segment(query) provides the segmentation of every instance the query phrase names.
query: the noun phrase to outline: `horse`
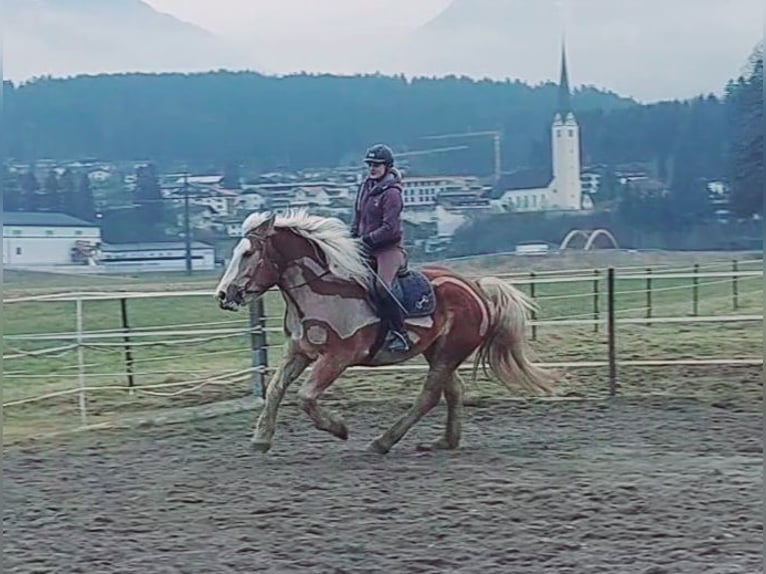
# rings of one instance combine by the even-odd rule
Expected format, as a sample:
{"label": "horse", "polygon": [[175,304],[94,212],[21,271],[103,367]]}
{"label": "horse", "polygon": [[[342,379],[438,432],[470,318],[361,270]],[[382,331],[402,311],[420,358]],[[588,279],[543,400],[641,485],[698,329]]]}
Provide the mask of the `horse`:
{"label": "horse", "polygon": [[351,236],[348,226],[340,219],[309,214],[304,208],[281,213],[253,212],[242,222],[242,235],[214,292],[221,309],[234,312],[276,286],[285,302],[283,325],[287,348],[286,358],[267,383],[264,403],[250,442],[254,451],[264,453],[272,448],[278,409],[288,387],[311,365],[310,374],[297,392],[298,404],[317,428],[345,441],[349,433],[342,417],[319,404],[320,396],[351,366],[375,367],[398,364],[422,354],[429,367],[420,391],[410,408],[366,447],[368,451],[385,455],[444,397],[447,409],[445,435],[420,449],[457,449],[460,445],[464,384],[457,370],[475,352],[473,375],[475,380],[480,365],[486,374],[488,368],[511,392],[517,387],[552,395],[555,381],[552,373],[532,363],[525,330],[529,314],[538,308],[524,293],[498,278],[488,277],[472,280],[441,266],[423,266],[417,271],[405,263],[391,290],[406,312],[405,324],[412,343],[409,352],[393,354],[382,343],[387,330],[376,309],[374,294],[376,276],[361,241]]}

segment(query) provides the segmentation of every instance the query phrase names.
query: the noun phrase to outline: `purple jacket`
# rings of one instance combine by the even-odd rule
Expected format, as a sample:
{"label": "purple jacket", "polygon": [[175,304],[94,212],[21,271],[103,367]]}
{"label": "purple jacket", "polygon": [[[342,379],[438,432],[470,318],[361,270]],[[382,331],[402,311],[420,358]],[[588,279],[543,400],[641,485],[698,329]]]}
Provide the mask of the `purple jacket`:
{"label": "purple jacket", "polygon": [[401,213],[403,206],[401,175],[397,169],[391,169],[378,183],[369,178],[363,182],[357,194],[354,218],[351,229],[352,235],[361,238],[366,245],[374,252],[381,249],[395,245],[400,245],[403,237],[401,218]]}

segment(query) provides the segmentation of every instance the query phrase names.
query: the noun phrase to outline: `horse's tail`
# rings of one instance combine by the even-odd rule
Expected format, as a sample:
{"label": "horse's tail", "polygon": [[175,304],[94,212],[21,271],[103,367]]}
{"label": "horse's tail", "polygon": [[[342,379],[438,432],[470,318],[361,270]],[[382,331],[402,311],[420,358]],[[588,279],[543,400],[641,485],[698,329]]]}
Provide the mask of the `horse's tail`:
{"label": "horse's tail", "polygon": [[493,308],[493,320],[487,335],[476,353],[474,363],[474,378],[480,365],[486,374],[487,364],[493,373],[509,390],[513,390],[516,385],[536,392],[553,393],[554,375],[530,362],[532,351],[528,344],[525,331],[529,312],[537,310],[535,303],[522,292],[506,282],[494,277],[486,277],[478,280],[477,284],[490,301]]}

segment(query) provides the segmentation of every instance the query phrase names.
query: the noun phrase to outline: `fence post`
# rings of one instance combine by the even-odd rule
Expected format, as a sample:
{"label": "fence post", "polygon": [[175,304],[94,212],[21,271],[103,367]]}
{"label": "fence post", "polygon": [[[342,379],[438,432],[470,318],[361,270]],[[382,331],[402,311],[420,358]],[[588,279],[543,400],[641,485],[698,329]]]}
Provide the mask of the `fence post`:
{"label": "fence post", "polygon": [[[534,300],[536,296],[536,291],[535,278],[536,276],[534,272],[530,272],[530,297]],[[532,327],[531,340],[537,340],[537,325],[533,323]],[[532,321],[536,323],[537,315],[535,311],[532,311],[531,315]]]}
{"label": "fence post", "polygon": [[128,320],[127,303],[125,298],[121,298],[120,301],[122,329],[124,333],[123,340],[125,344],[124,349],[124,353],[129,390],[130,395],[134,393],[134,383],[133,368],[132,349],[130,343],[131,340],[128,334],[130,329]]}
{"label": "fence post", "polygon": [[259,297],[249,305],[249,317],[251,337],[251,351],[252,355],[251,364],[254,369],[252,380],[253,395],[257,398],[265,398],[267,378],[266,371],[268,365],[267,344],[267,340],[265,328],[266,317],[264,307],[263,298]]}
{"label": "fence post", "polygon": [[593,304],[594,326],[594,332],[599,332],[599,326],[598,322],[600,317],[599,300],[599,292],[600,272],[598,269],[594,269],[593,294]]}
{"label": "fence post", "polygon": [[692,293],[693,303],[692,308],[693,306],[692,312],[693,316],[697,316],[699,308],[699,280],[698,276],[699,270],[699,264],[694,264],[693,270],[694,276],[693,275]]}
{"label": "fence post", "polygon": [[[531,271],[529,274],[529,295],[533,300],[535,297],[535,272]],[[537,340],[537,325],[533,323],[532,326],[532,340],[535,341]],[[537,321],[537,313],[534,311],[532,311],[532,321]]]}
{"label": "fence post", "polygon": [[78,356],[78,373],[79,395],[79,406],[81,423],[84,427],[87,422],[85,387],[85,372],[84,349],[83,312],[83,302],[81,298],[76,298],[76,328]]}
{"label": "fence post", "polygon": [[[647,276],[646,281],[646,317],[647,319],[652,317],[652,278],[651,276],[652,272],[652,268],[647,268],[646,271]],[[647,325],[651,325],[651,323],[647,323]]]}
{"label": "fence post", "polygon": [[609,384],[609,388],[610,396],[614,397],[616,395],[617,385],[616,344],[615,343],[616,338],[615,327],[615,272],[613,267],[608,268],[607,285],[608,341]]}
{"label": "fence post", "polygon": [[738,261],[733,259],[732,266],[732,296],[733,308],[735,311],[739,309],[738,294],[738,279],[737,275],[738,269]]}

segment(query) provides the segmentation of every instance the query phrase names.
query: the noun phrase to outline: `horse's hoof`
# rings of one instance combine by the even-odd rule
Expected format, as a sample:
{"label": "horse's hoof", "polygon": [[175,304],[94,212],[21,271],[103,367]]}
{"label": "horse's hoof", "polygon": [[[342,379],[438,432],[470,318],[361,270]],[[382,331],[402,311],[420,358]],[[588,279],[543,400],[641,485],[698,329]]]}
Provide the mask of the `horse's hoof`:
{"label": "horse's hoof", "polygon": [[374,440],[367,446],[366,451],[372,453],[379,454],[383,455],[388,453],[390,449],[383,446],[378,440]]}
{"label": "horse's hoof", "polygon": [[270,441],[255,439],[251,439],[251,447],[255,452],[264,453],[268,452],[271,448],[271,443]]}
{"label": "horse's hoof", "polygon": [[416,450],[426,452],[444,450],[453,450],[457,448],[457,445],[450,445],[444,438],[440,438],[430,443],[421,443],[416,446]]}
{"label": "horse's hoof", "polygon": [[336,430],[334,430],[332,434],[338,438],[342,440],[348,440],[349,433],[348,429],[345,424],[341,423]]}

